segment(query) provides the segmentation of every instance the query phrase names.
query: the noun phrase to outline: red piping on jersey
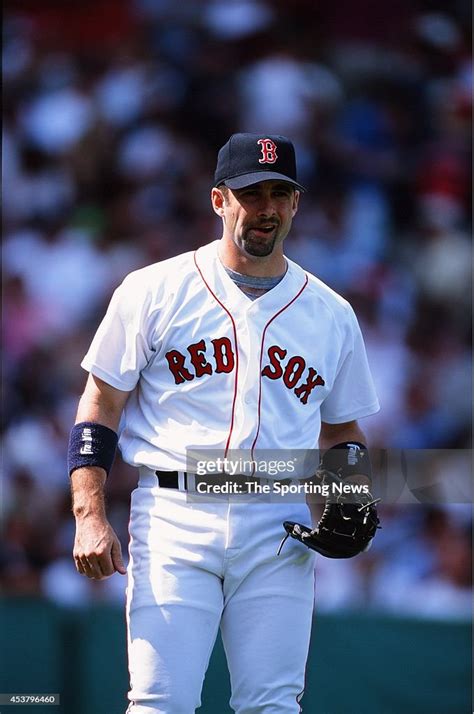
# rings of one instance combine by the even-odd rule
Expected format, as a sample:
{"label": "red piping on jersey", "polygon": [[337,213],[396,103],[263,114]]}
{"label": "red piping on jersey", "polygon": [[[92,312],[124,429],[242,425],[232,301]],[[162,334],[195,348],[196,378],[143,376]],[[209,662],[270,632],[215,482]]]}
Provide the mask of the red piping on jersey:
{"label": "red piping on jersey", "polygon": [[254,460],[254,450],[258,437],[260,428],[261,416],[262,379],[262,366],[264,342],[266,330],[273,321],[294,302],[296,301],[303,291],[308,283],[308,276],[307,276],[303,285],[296,295],[268,321],[263,330],[261,343],[260,354],[259,377],[259,390],[258,407],[257,430],[251,449],[251,455],[252,463]]}
{"label": "red piping on jersey", "polygon": [[205,279],[201,270],[197,262],[196,255],[197,251],[195,251],[193,256],[195,265],[203,282],[216,301],[228,315],[231,321],[233,330],[236,355],[235,367],[234,390],[230,428],[226,444],[224,457],[226,457],[228,451],[234,424],[235,408],[237,393],[239,359],[239,355],[237,337],[237,333],[234,319],[231,313],[213,291]]}

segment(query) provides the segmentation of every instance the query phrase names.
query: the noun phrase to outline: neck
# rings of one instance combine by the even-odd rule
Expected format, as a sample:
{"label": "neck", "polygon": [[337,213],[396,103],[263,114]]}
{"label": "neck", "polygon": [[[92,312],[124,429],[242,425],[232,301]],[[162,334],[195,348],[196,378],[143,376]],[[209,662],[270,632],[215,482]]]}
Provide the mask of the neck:
{"label": "neck", "polygon": [[243,275],[258,277],[275,277],[280,276],[286,272],[286,261],[283,254],[282,244],[276,246],[270,255],[263,257],[258,257],[247,254],[240,250],[232,241],[228,241],[223,237],[220,242],[218,249],[218,254],[221,261],[224,266]]}

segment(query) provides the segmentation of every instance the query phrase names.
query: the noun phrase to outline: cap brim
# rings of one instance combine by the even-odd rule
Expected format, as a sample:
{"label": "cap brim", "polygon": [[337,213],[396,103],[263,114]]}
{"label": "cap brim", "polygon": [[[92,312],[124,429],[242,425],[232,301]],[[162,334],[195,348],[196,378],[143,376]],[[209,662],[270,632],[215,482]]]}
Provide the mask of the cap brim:
{"label": "cap brim", "polygon": [[259,171],[238,176],[227,179],[221,182],[231,189],[241,189],[253,184],[268,180],[280,180],[292,185],[299,190],[303,192],[307,190],[303,186],[292,179],[280,173],[267,171]]}

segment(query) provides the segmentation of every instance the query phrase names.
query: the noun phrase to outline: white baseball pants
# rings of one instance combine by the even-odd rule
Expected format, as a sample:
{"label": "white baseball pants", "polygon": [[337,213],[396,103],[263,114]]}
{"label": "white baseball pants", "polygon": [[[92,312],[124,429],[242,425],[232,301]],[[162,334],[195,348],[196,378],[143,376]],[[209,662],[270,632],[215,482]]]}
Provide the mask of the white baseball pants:
{"label": "white baseball pants", "polygon": [[265,503],[256,495],[248,502],[193,497],[192,503],[184,492],[144,485],[148,481],[142,477],[138,488],[133,492],[131,505],[129,582],[127,593],[128,654],[131,685],[127,714],[193,714],[199,706],[203,681],[218,631],[220,627],[231,678],[231,707],[237,714],[296,714],[301,711],[299,703],[304,687],[305,666],[308,653],[313,610],[314,584],[314,553],[289,538],[279,557],[276,552],[283,533],[282,521],[291,520],[309,523],[309,509],[302,503]]}

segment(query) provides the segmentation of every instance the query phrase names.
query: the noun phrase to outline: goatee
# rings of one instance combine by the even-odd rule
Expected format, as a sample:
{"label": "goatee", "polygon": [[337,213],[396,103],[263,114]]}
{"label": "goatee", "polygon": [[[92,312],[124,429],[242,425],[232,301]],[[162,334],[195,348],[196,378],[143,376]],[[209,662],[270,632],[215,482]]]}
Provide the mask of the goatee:
{"label": "goatee", "polygon": [[267,240],[254,234],[250,228],[245,233],[242,239],[242,245],[245,251],[250,255],[257,257],[265,257],[269,255],[273,252],[277,236],[276,229],[274,232],[272,237]]}

